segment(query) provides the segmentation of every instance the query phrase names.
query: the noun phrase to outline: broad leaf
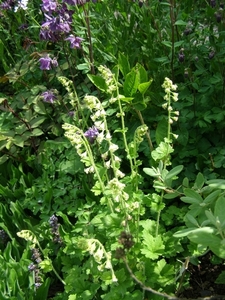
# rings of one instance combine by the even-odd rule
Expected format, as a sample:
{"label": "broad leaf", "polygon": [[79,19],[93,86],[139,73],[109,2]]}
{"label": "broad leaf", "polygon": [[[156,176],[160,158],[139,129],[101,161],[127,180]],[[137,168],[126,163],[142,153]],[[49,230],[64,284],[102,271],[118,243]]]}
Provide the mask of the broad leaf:
{"label": "broad leaf", "polygon": [[147,82],[141,83],[138,87],[139,92],[143,95],[144,95],[146,91],[147,91],[151,84],[153,80],[154,79],[151,79]]}
{"label": "broad leaf", "polygon": [[140,74],[138,70],[136,68],[132,68],[131,72],[127,74],[125,79],[124,86],[124,93],[126,97],[131,97],[135,94],[140,83]]}
{"label": "broad leaf", "polygon": [[145,255],[147,259],[148,258],[149,258],[153,260],[157,259],[160,255],[162,255],[165,248],[165,247],[163,244],[163,242],[161,236],[153,237],[150,233],[145,230],[143,232],[143,239],[144,237],[143,244],[143,249],[141,249],[141,253]]}
{"label": "broad leaf", "polygon": [[223,179],[215,179],[207,181],[207,183],[210,187],[218,189],[225,189],[225,180]]}
{"label": "broad leaf", "polygon": [[100,90],[104,92],[107,92],[107,85],[103,77],[97,75],[87,74],[88,77],[93,84]]}
{"label": "broad leaf", "polygon": [[214,212],[214,216],[217,217],[218,217],[218,219],[221,224],[225,221],[225,216],[224,212],[225,206],[225,200],[224,196],[222,196],[218,199],[217,200],[215,206]]}
{"label": "broad leaf", "polygon": [[118,62],[119,68],[124,77],[127,77],[125,76],[129,73],[130,69],[130,65],[128,59],[124,54],[120,53],[119,52]]}
{"label": "broad leaf", "polygon": [[167,180],[172,179],[177,175],[183,170],[183,165],[179,165],[175,167],[166,174],[168,175],[166,175],[164,180]]}

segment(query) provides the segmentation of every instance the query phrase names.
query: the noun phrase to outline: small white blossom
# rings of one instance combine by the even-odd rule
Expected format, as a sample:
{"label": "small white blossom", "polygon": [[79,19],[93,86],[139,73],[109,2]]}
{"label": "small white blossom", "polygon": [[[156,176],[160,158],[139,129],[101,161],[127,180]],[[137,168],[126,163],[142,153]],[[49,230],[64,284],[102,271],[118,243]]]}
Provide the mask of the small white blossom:
{"label": "small white blossom", "polygon": [[111,143],[109,147],[109,150],[113,152],[116,152],[114,151],[118,150],[119,147],[117,147],[119,146],[113,143]]}

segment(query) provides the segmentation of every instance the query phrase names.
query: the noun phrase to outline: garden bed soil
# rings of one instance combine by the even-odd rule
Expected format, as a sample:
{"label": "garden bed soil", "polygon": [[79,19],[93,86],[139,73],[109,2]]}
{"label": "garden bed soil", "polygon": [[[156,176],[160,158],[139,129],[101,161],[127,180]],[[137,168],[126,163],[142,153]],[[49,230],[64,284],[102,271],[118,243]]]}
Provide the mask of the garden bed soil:
{"label": "garden bed soil", "polygon": [[225,271],[225,266],[223,263],[219,264],[212,264],[211,259],[213,254],[209,252],[204,256],[199,259],[200,263],[196,266],[189,263],[188,270],[190,274],[189,284],[191,285],[186,289],[178,296],[182,299],[196,299],[225,300],[225,284],[216,284],[215,281],[221,273],[223,271]]}

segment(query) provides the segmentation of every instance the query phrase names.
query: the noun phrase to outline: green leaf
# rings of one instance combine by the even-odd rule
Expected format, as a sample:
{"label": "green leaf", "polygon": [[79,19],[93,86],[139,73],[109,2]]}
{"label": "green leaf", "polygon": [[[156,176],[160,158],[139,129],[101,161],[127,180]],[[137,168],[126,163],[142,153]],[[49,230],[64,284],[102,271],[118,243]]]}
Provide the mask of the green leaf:
{"label": "green leaf", "polygon": [[185,216],[190,223],[197,227],[199,227],[199,225],[197,221],[191,214],[187,213],[186,216]]}
{"label": "green leaf", "polygon": [[203,202],[203,199],[202,198],[198,193],[191,189],[185,189],[184,192],[186,197],[181,197],[181,200],[186,203],[197,204],[199,204]]}
{"label": "green leaf", "polygon": [[174,43],[174,48],[180,47],[184,42],[185,41],[178,41]]}
{"label": "green leaf", "polygon": [[137,63],[135,67],[138,71],[140,76],[140,84],[145,83],[148,81],[148,74],[146,70],[145,69],[141,64]]}
{"label": "green leaf", "polygon": [[124,54],[120,53],[119,54],[118,60],[119,68],[124,77],[127,77],[125,76],[129,73],[130,69],[130,65],[128,59]]}
{"label": "green leaf", "polygon": [[211,193],[204,199],[203,203],[207,204],[214,203],[212,202],[216,201],[217,197],[221,194],[221,191],[219,190],[217,190]]}
{"label": "green leaf", "polygon": [[217,278],[215,282],[217,284],[223,284],[224,286],[225,278],[225,271],[222,271],[221,273]]}
{"label": "green leaf", "polygon": [[217,217],[221,224],[225,221],[224,208],[225,210],[225,198],[224,196],[220,196],[222,197],[219,197],[219,199],[217,199],[214,210],[214,216]]}
{"label": "green leaf", "polygon": [[170,48],[172,48],[172,42],[168,41],[163,41],[162,44]]}
{"label": "green leaf", "polygon": [[139,84],[138,89],[141,94],[144,95],[146,91],[147,91],[151,84],[153,80],[154,79],[151,79],[147,82],[146,82]]}
{"label": "green leaf", "polygon": [[120,100],[124,102],[129,103],[135,98],[131,97],[121,97]]}
{"label": "green leaf", "polygon": [[223,179],[213,179],[208,181],[207,182],[207,183],[211,188],[222,189],[224,190],[225,188],[225,180]]}
{"label": "green leaf", "polygon": [[216,226],[216,219],[212,212],[211,211],[207,211],[206,209],[205,213],[208,219],[210,220],[211,224],[214,224],[212,225]]}
{"label": "green leaf", "polygon": [[39,263],[39,265],[43,272],[47,273],[48,272],[52,271],[52,263],[50,259],[48,258],[47,258],[43,260]]}
{"label": "green leaf", "polygon": [[167,180],[172,179],[177,175],[183,170],[183,165],[179,165],[175,167],[166,174],[168,175],[166,175],[164,180],[166,181]]}
{"label": "green leaf", "polygon": [[93,84],[100,90],[104,92],[107,92],[107,85],[104,78],[100,76],[97,75],[87,74],[88,77]]}
{"label": "green leaf", "polygon": [[200,190],[204,185],[205,181],[205,179],[202,173],[198,173],[198,174],[195,181],[193,188],[196,189]]}
{"label": "green leaf", "polygon": [[212,244],[220,245],[221,239],[217,236],[216,235],[216,231],[214,228],[210,227],[201,227],[203,228],[198,228],[194,230],[188,234],[188,238],[193,242],[198,244],[202,244],[204,246],[209,246]]}
{"label": "green leaf", "polygon": [[41,124],[46,120],[46,117],[42,116],[40,116],[36,118],[31,120],[30,123],[31,128],[33,128],[37,127]]}
{"label": "green leaf", "polygon": [[47,299],[48,297],[49,285],[50,287],[51,279],[49,278],[47,278],[42,284],[35,292],[34,298],[32,299],[36,300],[40,300]]}
{"label": "green leaf", "polygon": [[196,227],[191,228],[191,227],[189,228],[185,228],[187,229],[180,230],[174,233],[173,236],[177,238],[180,238],[188,236],[188,233],[189,235],[192,231],[196,230]]}
{"label": "green leaf", "polygon": [[185,22],[182,20],[177,20],[174,24],[174,25],[179,26],[187,26],[187,22]]}
{"label": "green leaf", "polygon": [[137,91],[137,89],[140,83],[140,75],[139,71],[135,68],[132,68],[131,72],[129,72],[126,76],[123,88],[124,88],[124,93],[126,97],[132,97]]}
{"label": "green leaf", "polygon": [[[26,135],[20,136],[18,135],[14,137],[13,142],[14,144],[20,147],[23,147],[24,145],[24,141],[25,141],[30,137]],[[28,132],[28,135],[30,135],[32,134]]]}
{"label": "green leaf", "polygon": [[36,128],[32,131],[32,136],[39,136],[43,134],[43,131],[41,129],[37,128]]}
{"label": "green leaf", "polygon": [[90,71],[90,65],[87,63],[81,63],[83,64],[78,64],[76,67],[77,69],[85,72],[86,73]]}
{"label": "green leaf", "polygon": [[152,177],[157,177],[161,175],[158,171],[157,169],[153,168],[144,168],[143,171],[148,175]]}
{"label": "green leaf", "polygon": [[164,142],[160,142],[159,146],[154,150],[151,153],[152,158],[156,161],[158,160],[162,160],[168,157],[168,155],[174,151],[174,150],[169,143]]}
{"label": "green leaf", "polygon": [[141,249],[141,253],[145,255],[147,259],[148,258],[149,258],[153,260],[158,259],[159,256],[162,255],[165,248],[165,247],[163,244],[162,237],[160,236],[155,237],[145,230],[143,232],[143,249]]}

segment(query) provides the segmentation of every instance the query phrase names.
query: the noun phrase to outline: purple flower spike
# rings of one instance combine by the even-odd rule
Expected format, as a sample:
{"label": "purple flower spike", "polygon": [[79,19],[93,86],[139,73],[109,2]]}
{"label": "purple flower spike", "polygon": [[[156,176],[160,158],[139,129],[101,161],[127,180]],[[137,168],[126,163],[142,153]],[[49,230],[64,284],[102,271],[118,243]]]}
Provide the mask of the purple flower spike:
{"label": "purple flower spike", "polygon": [[81,43],[83,40],[83,39],[79,37],[75,37],[75,36],[71,34],[72,35],[68,35],[70,36],[64,40],[67,41],[71,42],[70,43],[70,48],[79,48],[81,47]]}
{"label": "purple flower spike", "polygon": [[99,133],[97,128],[93,126],[94,127],[89,128],[84,134],[84,135],[88,140],[91,144],[93,144]]}
{"label": "purple flower spike", "polygon": [[50,103],[54,103],[55,98],[56,100],[56,94],[55,96],[53,92],[49,90],[50,91],[46,91],[41,94],[42,98],[43,96],[43,101],[46,102]]}
{"label": "purple flower spike", "polygon": [[39,60],[40,64],[40,69],[43,70],[49,70],[53,68],[51,67],[56,67],[58,66],[58,62],[57,62],[56,58],[52,59],[48,56],[50,55],[46,55],[45,57],[41,57]]}

